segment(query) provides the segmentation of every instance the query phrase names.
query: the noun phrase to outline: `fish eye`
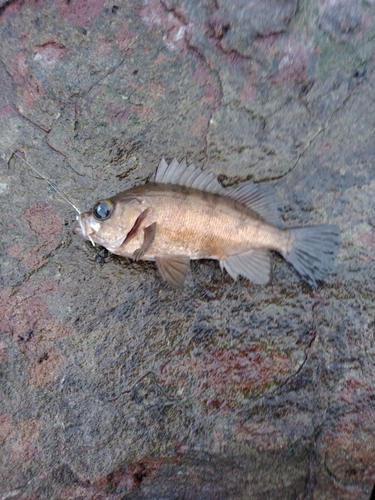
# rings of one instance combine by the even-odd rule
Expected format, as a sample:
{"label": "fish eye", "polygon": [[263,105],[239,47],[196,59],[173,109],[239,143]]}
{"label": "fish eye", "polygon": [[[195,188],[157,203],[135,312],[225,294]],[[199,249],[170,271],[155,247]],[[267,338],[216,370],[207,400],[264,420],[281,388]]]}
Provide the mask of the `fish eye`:
{"label": "fish eye", "polygon": [[93,210],[93,214],[94,218],[100,221],[106,220],[107,219],[112,215],[114,207],[113,202],[109,200],[101,200],[103,201],[99,201],[94,207]]}

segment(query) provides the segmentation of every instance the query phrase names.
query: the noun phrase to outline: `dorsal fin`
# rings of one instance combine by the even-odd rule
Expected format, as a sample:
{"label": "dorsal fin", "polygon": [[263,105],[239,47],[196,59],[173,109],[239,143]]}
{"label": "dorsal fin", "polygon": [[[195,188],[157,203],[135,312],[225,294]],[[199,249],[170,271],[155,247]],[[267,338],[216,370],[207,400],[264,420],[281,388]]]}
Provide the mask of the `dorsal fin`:
{"label": "dorsal fin", "polygon": [[229,197],[242,204],[256,213],[266,221],[273,224],[277,222],[277,218],[278,197],[273,187],[263,183],[254,183],[250,181],[246,181],[233,187],[225,188],[221,185],[214,174],[201,169],[193,164],[187,165],[185,158],[179,163],[175,157],[169,165],[163,157],[159,165],[155,170],[150,177],[149,182],[168,184],[175,184]]}
{"label": "dorsal fin", "polygon": [[226,189],[225,194],[240,203],[244,205],[262,217],[266,221],[272,224],[276,224],[278,220],[278,212],[279,198],[275,190],[271,185],[263,183],[254,183],[251,181],[246,181],[242,183]]}
{"label": "dorsal fin", "polygon": [[148,182],[168,184],[175,184],[192,188],[212,193],[221,194],[225,195],[225,190],[213,173],[205,171],[193,164],[187,166],[186,159],[184,159],[179,163],[176,158],[168,165],[164,157],[163,157],[159,165],[152,174]]}

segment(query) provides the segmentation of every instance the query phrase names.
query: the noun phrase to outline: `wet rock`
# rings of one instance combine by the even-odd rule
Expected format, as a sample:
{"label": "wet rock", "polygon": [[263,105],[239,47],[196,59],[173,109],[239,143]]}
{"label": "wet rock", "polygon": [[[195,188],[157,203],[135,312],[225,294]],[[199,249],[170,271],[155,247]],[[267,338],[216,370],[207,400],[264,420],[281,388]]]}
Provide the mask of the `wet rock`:
{"label": "wet rock", "polygon": [[218,1],[218,16],[221,28],[216,27],[215,32],[215,36],[221,39],[221,45],[225,51],[235,51],[242,55],[247,56],[252,55],[252,46],[253,42],[256,37],[266,37],[285,32],[286,28],[296,12],[297,4],[297,0],[268,0],[264,2],[237,0],[233,2]]}
{"label": "wet rock", "polygon": [[363,15],[360,11],[358,4],[353,4],[352,2],[344,1],[339,2],[328,2],[321,20],[321,27],[327,32],[336,40],[341,42],[348,41],[360,33],[363,28]]}
{"label": "wet rock", "polygon": [[[0,143],[1,149],[0,194],[1,201],[0,352],[2,394],[0,412],[0,492],[4,498],[189,498],[369,498],[375,480],[374,419],[374,211],[374,15],[371,2],[336,2],[298,3],[294,1],[243,2],[206,2],[175,0],[119,3],[64,1],[0,2]],[[241,279],[235,282],[212,261],[193,261],[185,289],[173,290],[160,279],[155,264],[117,258],[74,235],[75,209],[56,196],[56,191],[26,167],[15,151],[40,170],[83,211],[96,201],[146,181],[162,156],[183,158],[214,171],[226,186],[249,178],[273,183],[279,195],[280,226],[334,223],[342,230],[342,244],[336,266],[326,283],[313,292],[279,256],[273,255],[273,283],[261,288]]]}

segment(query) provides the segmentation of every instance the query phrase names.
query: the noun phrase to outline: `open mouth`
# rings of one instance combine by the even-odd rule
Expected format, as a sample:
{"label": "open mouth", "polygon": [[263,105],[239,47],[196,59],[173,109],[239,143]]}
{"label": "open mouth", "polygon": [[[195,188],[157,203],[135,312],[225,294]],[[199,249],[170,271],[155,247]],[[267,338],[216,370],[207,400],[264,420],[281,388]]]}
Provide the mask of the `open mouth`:
{"label": "open mouth", "polygon": [[74,233],[79,235],[88,240],[91,241],[92,245],[95,246],[95,244],[91,236],[93,234],[95,234],[93,232],[87,233],[85,226],[85,222],[83,218],[81,216],[77,217],[78,224],[76,225],[74,229]]}

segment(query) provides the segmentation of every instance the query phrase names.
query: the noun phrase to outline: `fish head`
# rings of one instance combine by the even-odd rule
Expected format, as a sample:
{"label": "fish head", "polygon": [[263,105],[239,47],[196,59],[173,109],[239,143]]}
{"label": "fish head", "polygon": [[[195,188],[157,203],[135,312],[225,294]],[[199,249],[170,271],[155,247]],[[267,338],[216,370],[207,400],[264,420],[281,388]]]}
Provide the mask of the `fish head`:
{"label": "fish head", "polygon": [[86,240],[90,240],[93,245],[97,244],[107,248],[110,252],[115,252],[124,242],[142,213],[145,209],[144,200],[136,196],[120,193],[120,194],[108,199],[99,200],[90,211],[84,212],[77,216],[78,224],[75,229],[76,234],[83,236]]}

